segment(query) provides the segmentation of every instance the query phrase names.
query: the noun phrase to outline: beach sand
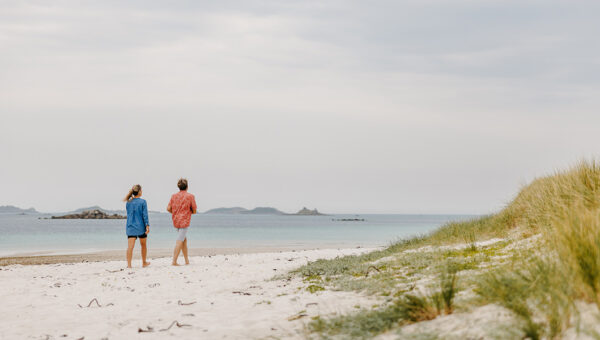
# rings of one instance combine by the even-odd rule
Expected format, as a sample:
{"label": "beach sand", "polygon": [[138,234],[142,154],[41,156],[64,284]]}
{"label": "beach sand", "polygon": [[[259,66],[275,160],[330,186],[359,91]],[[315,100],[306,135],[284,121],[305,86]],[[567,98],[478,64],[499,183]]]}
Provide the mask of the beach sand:
{"label": "beach sand", "polygon": [[[168,257],[149,259],[153,263],[147,268],[140,268],[139,260],[135,260],[133,269],[127,269],[122,254],[93,254],[46,257],[29,257],[23,263],[65,260],[72,263],[60,263],[36,265],[10,265],[0,267],[0,339],[162,339],[166,338],[205,339],[304,338],[306,325],[312,316],[349,312],[356,304],[367,305],[372,298],[355,293],[327,291],[311,293],[306,290],[307,284],[285,273],[315,259],[363,253],[374,249],[358,248],[295,251],[272,251],[265,253],[240,249],[235,253],[192,257],[190,266],[172,267]],[[117,255],[120,261],[107,261]]]}
{"label": "beach sand", "polygon": [[[126,258],[126,249],[114,250],[72,254],[62,254],[50,255],[46,253],[23,253],[10,256],[0,256],[0,266],[4,266],[16,264],[27,265],[55,264],[60,263],[75,263],[88,262],[111,261],[119,261]],[[206,256],[276,252],[291,251],[316,250],[321,248],[291,247],[232,247],[228,248],[189,248],[189,256]],[[164,249],[150,248],[148,251],[148,258],[173,257],[173,249]],[[139,244],[136,244],[133,255],[133,262],[141,261]],[[345,248],[341,246],[339,247],[322,247],[327,249],[336,248]]]}

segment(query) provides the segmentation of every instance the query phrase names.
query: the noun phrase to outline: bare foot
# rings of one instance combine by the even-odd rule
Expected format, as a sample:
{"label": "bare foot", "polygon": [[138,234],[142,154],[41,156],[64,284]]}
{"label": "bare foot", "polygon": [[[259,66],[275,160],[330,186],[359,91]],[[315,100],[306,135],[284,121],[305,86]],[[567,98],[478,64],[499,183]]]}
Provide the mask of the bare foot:
{"label": "bare foot", "polygon": [[181,266],[179,264],[175,262],[176,263],[172,263],[172,266]]}
{"label": "bare foot", "polygon": [[191,262],[187,261],[186,260],[185,265],[189,265],[190,263]]}
{"label": "bare foot", "polygon": [[150,265],[150,262],[145,262],[144,264],[143,262],[143,267],[146,267]]}

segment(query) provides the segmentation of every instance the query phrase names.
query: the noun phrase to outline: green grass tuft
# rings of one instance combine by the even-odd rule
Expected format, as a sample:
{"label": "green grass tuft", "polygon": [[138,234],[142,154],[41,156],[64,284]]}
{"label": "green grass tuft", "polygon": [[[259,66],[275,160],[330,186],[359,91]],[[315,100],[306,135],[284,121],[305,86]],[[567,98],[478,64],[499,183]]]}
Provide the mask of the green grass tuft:
{"label": "green grass tuft", "polygon": [[454,309],[453,301],[458,290],[456,273],[450,266],[448,271],[441,275],[439,283],[439,290],[434,291],[431,295],[413,294],[404,294],[385,306],[371,310],[363,309],[349,315],[344,315],[326,320],[319,317],[312,320],[309,324],[309,329],[322,335],[332,336],[343,335],[350,338],[369,338],[402,324],[427,320],[431,320],[442,314],[451,314]]}
{"label": "green grass tuft", "polygon": [[321,286],[312,284],[305,289],[312,294],[313,294],[319,291],[323,291],[326,289]]}
{"label": "green grass tuft", "polygon": [[569,326],[570,317],[574,311],[573,298],[573,287],[570,281],[566,278],[570,277],[569,268],[555,258],[547,258],[535,257],[525,259],[514,268],[503,268],[484,274],[478,283],[475,292],[482,298],[485,303],[497,303],[510,310],[521,319],[524,333],[532,339],[537,339],[546,334],[551,338],[558,336]]}

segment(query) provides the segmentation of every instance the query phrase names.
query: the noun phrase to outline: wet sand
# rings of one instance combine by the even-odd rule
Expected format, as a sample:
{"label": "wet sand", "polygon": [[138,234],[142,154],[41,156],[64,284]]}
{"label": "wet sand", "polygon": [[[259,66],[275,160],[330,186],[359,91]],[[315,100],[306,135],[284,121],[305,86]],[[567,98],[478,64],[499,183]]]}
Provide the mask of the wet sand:
{"label": "wet sand", "polygon": [[[0,257],[0,266],[4,266],[17,264],[24,265],[35,265],[65,263],[72,263],[93,262],[126,260],[125,249],[121,250],[116,250],[77,254],[51,255],[38,255],[34,253],[26,253],[13,256]],[[323,247],[319,248],[295,247],[242,247],[240,248],[194,248],[189,250],[189,256],[205,256],[261,253],[288,252],[308,250],[314,250],[327,248],[332,249],[338,247]],[[148,259],[150,260],[158,258],[171,257],[173,249],[148,249]],[[134,249],[133,262],[141,262],[139,245]],[[180,254],[180,263],[184,257]],[[341,248],[348,248],[342,246]]]}

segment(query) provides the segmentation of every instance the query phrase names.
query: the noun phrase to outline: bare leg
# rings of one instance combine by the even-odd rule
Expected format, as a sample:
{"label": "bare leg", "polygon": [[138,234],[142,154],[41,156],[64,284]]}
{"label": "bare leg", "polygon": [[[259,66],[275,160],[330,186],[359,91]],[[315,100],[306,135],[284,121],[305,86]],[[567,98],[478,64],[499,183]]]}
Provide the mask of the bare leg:
{"label": "bare leg", "polygon": [[141,251],[142,261],[143,267],[147,267],[151,263],[146,261],[147,253],[147,248],[146,243],[147,239],[145,238],[140,238]]}
{"label": "bare leg", "polygon": [[182,248],[183,256],[184,254],[185,264],[188,265],[189,265],[188,252],[187,242],[187,238],[185,238],[183,242]]}
{"label": "bare leg", "polygon": [[173,258],[172,265],[177,266],[178,266],[177,259],[181,251],[183,246],[183,242],[177,240],[176,242],[176,246],[175,246]]}
{"label": "bare leg", "polygon": [[127,268],[132,268],[131,261],[132,263],[132,256],[136,238],[135,238],[131,237],[133,238],[128,238],[128,248],[126,253],[127,259]]}

